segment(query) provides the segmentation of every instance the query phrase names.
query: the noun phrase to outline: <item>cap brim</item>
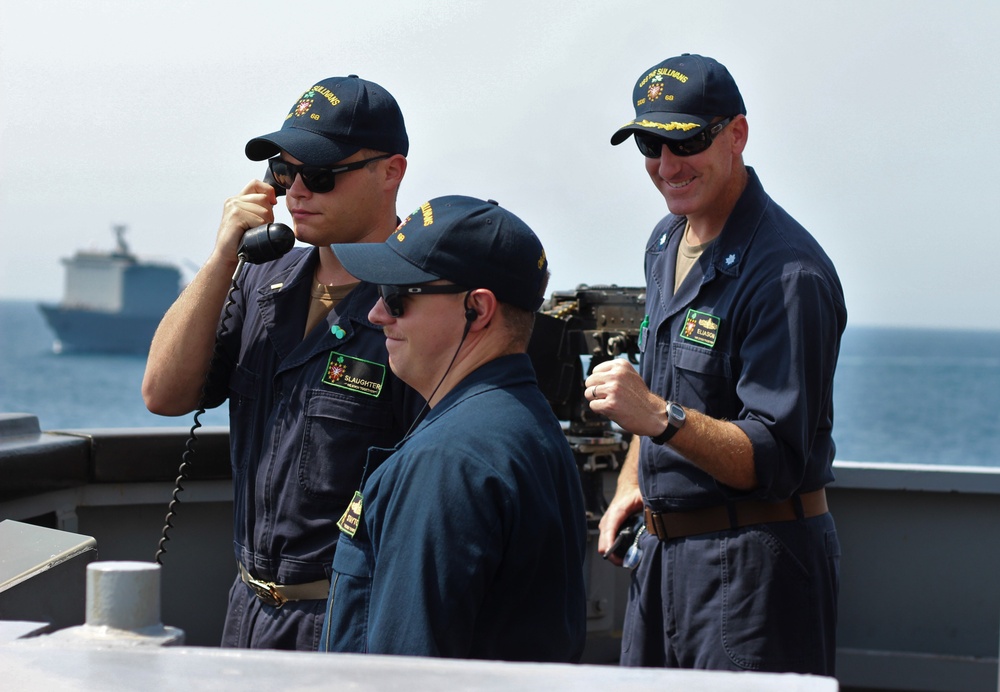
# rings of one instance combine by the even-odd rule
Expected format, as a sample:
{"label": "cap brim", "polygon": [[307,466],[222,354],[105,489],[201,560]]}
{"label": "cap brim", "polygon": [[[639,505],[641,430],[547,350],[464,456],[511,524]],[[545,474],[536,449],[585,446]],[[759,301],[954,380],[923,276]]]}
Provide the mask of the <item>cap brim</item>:
{"label": "cap brim", "polygon": [[305,164],[319,166],[328,165],[340,162],[360,150],[360,146],[330,139],[314,132],[293,127],[288,128],[255,138],[248,142],[245,148],[246,155],[250,160],[259,161],[271,158],[283,151]]}
{"label": "cap brim", "polygon": [[335,244],[330,246],[340,262],[349,273],[360,280],[378,284],[410,285],[423,283],[439,279],[440,278],[419,268],[398,254],[385,243],[354,243],[350,244]]}
{"label": "cap brim", "polygon": [[708,125],[709,121],[700,116],[668,112],[648,112],[624,125],[613,134],[610,141],[612,145],[618,145],[637,132],[649,133],[666,139],[682,140],[694,136]]}

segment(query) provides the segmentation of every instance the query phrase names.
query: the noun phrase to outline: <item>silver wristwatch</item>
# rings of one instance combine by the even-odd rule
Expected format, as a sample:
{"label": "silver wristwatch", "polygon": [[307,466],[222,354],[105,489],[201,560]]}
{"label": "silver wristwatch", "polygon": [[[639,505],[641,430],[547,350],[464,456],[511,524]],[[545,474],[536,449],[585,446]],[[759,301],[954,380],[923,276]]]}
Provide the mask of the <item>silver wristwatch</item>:
{"label": "silver wristwatch", "polygon": [[686,414],[684,409],[678,404],[667,400],[665,409],[668,417],[668,421],[666,427],[662,433],[649,439],[656,444],[663,444],[667,442],[684,426],[686,419]]}

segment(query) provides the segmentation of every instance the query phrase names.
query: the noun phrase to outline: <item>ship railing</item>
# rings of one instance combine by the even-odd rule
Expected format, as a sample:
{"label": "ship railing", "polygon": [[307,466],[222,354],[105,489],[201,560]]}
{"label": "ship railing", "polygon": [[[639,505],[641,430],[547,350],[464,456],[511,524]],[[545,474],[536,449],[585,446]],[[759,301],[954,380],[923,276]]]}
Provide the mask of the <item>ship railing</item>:
{"label": "ship railing", "polygon": [[[1000,468],[951,466],[911,466],[839,460],[834,464],[837,480],[827,491],[842,547],[837,670],[840,689],[997,690],[1000,635]],[[186,427],[41,431],[34,415],[0,414],[0,518],[95,537],[99,560],[153,560],[189,431]],[[232,495],[227,428],[199,429],[196,455],[162,557],[163,623],[184,629],[187,645],[212,647],[219,641],[228,591],[236,571],[232,547]],[[615,663],[628,585],[628,573],[598,559],[590,569],[588,663]]]}

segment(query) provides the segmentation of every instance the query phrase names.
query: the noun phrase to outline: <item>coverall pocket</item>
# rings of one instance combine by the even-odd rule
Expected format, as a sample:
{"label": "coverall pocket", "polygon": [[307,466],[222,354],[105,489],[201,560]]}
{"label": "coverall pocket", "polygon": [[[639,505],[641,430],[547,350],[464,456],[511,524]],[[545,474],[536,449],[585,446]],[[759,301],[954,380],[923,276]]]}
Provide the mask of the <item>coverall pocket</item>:
{"label": "coverall pocket", "polygon": [[308,495],[343,504],[359,489],[368,448],[384,443],[384,433],[391,428],[392,413],[389,407],[378,400],[371,401],[347,395],[315,392],[310,394],[306,407],[302,445],[299,456],[298,479],[301,487]]}
{"label": "coverall pocket", "polygon": [[322,638],[321,649],[325,651],[367,653],[368,623],[371,597],[372,571],[372,556],[360,545],[345,537],[340,540],[334,558],[330,593],[327,605],[327,613]]}
{"label": "coverall pocket", "polygon": [[749,528],[721,542],[721,557],[723,592],[723,645],[729,657],[739,668],[762,671],[804,672],[819,645],[816,629],[807,614],[813,611],[814,591],[808,570],[795,553],[807,536],[797,521]]}
{"label": "coverall pocket", "polygon": [[675,343],[672,347],[673,376],[672,389],[668,397],[702,411],[712,411],[712,416],[732,419],[737,417],[739,411],[734,409],[734,387],[732,383],[732,372],[729,356],[725,353],[681,343]]}

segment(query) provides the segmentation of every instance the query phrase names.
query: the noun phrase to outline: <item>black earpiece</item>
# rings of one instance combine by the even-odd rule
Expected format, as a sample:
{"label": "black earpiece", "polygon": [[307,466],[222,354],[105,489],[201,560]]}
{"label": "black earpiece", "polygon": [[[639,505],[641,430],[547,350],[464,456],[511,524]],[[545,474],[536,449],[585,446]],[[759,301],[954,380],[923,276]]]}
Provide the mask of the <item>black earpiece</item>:
{"label": "black earpiece", "polygon": [[467,322],[467,326],[471,326],[471,323],[475,321],[478,316],[477,311],[473,307],[469,306],[468,301],[471,294],[471,290],[470,292],[466,293],[464,300],[465,312],[465,318]]}

